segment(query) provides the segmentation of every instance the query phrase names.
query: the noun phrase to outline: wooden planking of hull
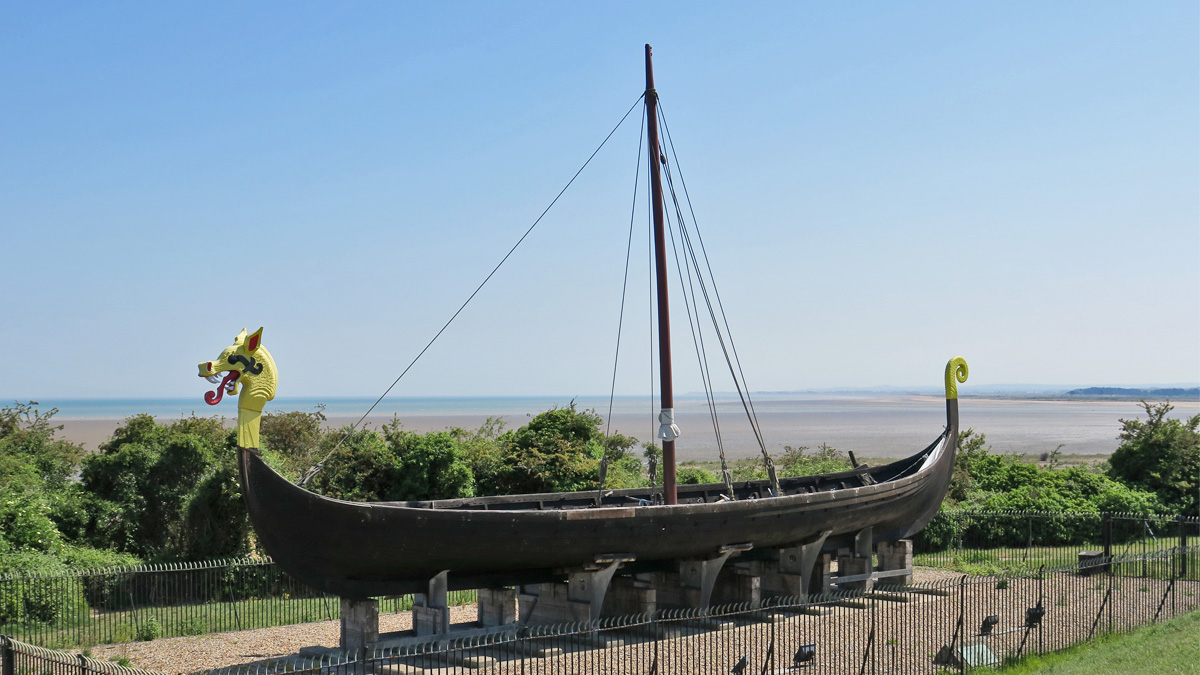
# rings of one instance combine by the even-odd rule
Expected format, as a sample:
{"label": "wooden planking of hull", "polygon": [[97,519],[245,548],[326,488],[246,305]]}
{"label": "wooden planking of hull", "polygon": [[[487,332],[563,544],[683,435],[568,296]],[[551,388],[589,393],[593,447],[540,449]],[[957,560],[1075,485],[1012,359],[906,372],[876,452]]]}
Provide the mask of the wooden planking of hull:
{"label": "wooden planking of hull", "polygon": [[823,547],[828,551],[847,546],[855,534],[870,526],[875,542],[902,539],[920,531],[936,512],[947,491],[953,470],[958,431],[957,397],[947,395],[947,428],[930,446],[908,458],[882,466],[824,475],[780,479],[780,496],[771,494],[768,480],[735,483],[736,500],[722,498],[723,484],[679,486],[679,504],[662,505],[662,488],[654,488],[391,503],[355,503],[323,497],[296,486],[270,469],[253,450],[240,449],[241,482],[249,513],[262,546],[286,572],[315,588],[347,599],[426,592],[430,578],[446,570],[450,589],[476,588],[558,580],[606,555],[618,554],[635,557],[626,567],[633,571],[660,568],[679,560],[713,557],[723,547],[750,544],[756,549],[785,547],[811,541],[823,531],[831,531]]}

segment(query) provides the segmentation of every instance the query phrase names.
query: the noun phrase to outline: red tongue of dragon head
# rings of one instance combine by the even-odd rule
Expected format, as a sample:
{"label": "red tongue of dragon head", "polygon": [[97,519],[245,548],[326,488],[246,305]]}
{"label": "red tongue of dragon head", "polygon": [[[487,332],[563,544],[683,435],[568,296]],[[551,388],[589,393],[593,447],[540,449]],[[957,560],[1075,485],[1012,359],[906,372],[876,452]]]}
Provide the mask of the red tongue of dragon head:
{"label": "red tongue of dragon head", "polygon": [[224,377],[215,391],[206,392],[204,396],[205,402],[210,405],[216,405],[221,401],[226,391],[232,392],[232,388],[235,381],[240,377],[240,371],[236,370],[232,370]]}

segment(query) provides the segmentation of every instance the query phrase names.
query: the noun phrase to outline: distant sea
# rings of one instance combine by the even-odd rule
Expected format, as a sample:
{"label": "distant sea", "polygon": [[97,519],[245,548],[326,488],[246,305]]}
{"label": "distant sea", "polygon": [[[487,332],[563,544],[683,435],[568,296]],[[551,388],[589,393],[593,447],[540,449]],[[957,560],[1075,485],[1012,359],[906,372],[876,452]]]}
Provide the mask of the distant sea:
{"label": "distant sea", "polygon": [[[840,450],[853,450],[861,457],[900,457],[921,449],[939,435],[945,423],[944,400],[938,396],[891,394],[764,394],[754,394],[755,409],[769,452],[782,452],[785,445],[816,447],[824,442]],[[995,452],[1038,454],[1052,451],[1061,443],[1063,453],[1096,454],[1113,452],[1119,444],[1120,418],[1145,417],[1138,402],[962,398],[960,404],[962,429],[973,428],[984,433]],[[553,407],[570,405],[570,397],[431,397],[385,399],[371,414],[366,423],[373,427],[397,417],[407,429],[422,432],[457,427],[475,429],[490,416],[501,416],[511,429],[525,424],[530,416]],[[191,415],[237,417],[234,399],[209,407],[199,396],[185,399],[40,399],[39,409],[59,408],[55,420],[64,425],[63,435],[93,449],[126,417],[145,412],[163,421]],[[704,397],[682,396],[676,400],[676,420],[684,435],[677,441],[681,460],[710,460],[718,458],[718,443]],[[759,451],[739,399],[723,396],[716,401],[722,441],[729,458],[756,456]],[[280,397],[269,404],[266,411],[315,411],[322,404],[330,425],[341,426],[357,421],[376,399]],[[656,411],[647,397],[617,397],[614,402],[610,430],[646,440],[654,438]],[[608,397],[577,397],[574,402],[580,409],[593,409],[608,419]],[[1200,413],[1200,401],[1178,401],[1171,416],[1184,417]]]}

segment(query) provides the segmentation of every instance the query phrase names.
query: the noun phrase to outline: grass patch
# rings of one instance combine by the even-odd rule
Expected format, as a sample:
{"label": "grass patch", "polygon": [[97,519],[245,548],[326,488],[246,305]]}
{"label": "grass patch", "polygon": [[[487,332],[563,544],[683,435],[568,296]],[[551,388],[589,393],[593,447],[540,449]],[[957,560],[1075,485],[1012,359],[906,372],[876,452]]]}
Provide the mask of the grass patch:
{"label": "grass patch", "polygon": [[1200,658],[1200,612],[1194,612],[1168,622],[1140,628],[1129,633],[1104,635],[1089,643],[1080,644],[1062,651],[1041,655],[1032,655],[998,670],[984,669],[975,672],[997,672],[1006,675],[1095,675],[1099,673],[1120,673],[1124,675],[1152,675],[1193,672]]}
{"label": "grass patch", "polygon": [[[42,624],[0,624],[0,634],[11,635],[27,642],[54,649],[65,649],[98,644],[107,644],[280,626],[336,619],[340,617],[340,601],[336,598],[301,598],[286,596],[243,600],[235,602],[214,602],[198,604],[148,607],[131,610],[93,612],[90,617],[72,620],[66,625]],[[412,608],[412,595],[379,600],[379,611],[384,614],[406,611]],[[449,605],[473,604],[476,600],[475,591],[454,591],[449,593]]]}

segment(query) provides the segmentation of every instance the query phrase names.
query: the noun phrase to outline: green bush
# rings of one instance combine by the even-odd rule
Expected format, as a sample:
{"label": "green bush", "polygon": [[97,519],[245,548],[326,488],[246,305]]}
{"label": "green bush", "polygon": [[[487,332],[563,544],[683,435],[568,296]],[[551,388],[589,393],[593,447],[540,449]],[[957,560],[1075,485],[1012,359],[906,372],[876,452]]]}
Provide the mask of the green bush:
{"label": "green bush", "polygon": [[209,633],[209,627],[207,621],[201,617],[193,617],[181,622],[178,630],[179,634],[189,636],[203,635]]}
{"label": "green bush", "polygon": [[152,641],[162,636],[162,628],[156,618],[150,617],[138,625],[136,635],[137,641]]}
{"label": "green bush", "polygon": [[699,467],[685,466],[678,469],[676,475],[676,480],[677,484],[708,484],[722,482],[719,478],[711,472]]}
{"label": "green bush", "polygon": [[574,491],[597,488],[599,463],[606,451],[604,433],[599,429],[603,419],[592,410],[578,411],[573,402],[569,407],[552,409],[535,416],[526,426],[505,433],[497,439],[503,450],[500,464],[491,484],[484,483],[477,478],[477,493],[482,494],[513,494]]}
{"label": "green bush", "polygon": [[847,455],[826,444],[822,444],[813,455],[805,455],[809,448],[802,446],[798,447],[786,446],[784,454],[778,461],[778,475],[788,477],[801,476],[848,471],[853,467]]}

